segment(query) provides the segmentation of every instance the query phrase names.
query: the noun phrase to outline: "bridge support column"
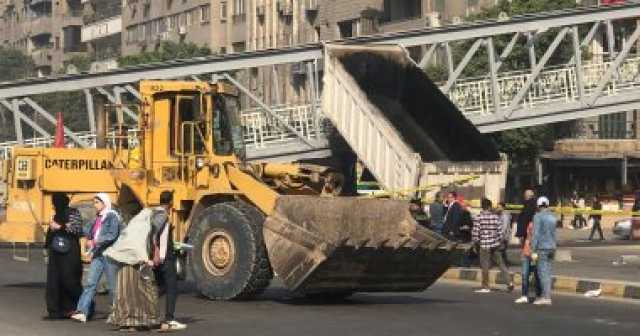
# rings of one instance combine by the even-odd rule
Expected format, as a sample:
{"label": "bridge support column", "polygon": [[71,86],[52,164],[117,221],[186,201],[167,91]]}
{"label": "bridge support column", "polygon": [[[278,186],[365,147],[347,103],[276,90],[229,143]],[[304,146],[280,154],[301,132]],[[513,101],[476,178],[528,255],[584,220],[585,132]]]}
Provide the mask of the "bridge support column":
{"label": "bridge support column", "polygon": [[94,106],[93,97],[91,93],[90,89],[86,89],[84,90],[83,90],[85,95],[85,99],[88,117],[88,121],[90,129],[91,132],[95,134],[96,131],[95,118]]}
{"label": "bridge support column", "polygon": [[623,186],[627,185],[628,181],[628,160],[626,156],[624,156],[621,161],[621,185]]}
{"label": "bridge support column", "polygon": [[24,144],[23,132],[22,127],[20,115],[20,111],[19,100],[15,99],[12,102],[12,107],[14,118],[14,125],[15,129],[16,139],[19,144]]}

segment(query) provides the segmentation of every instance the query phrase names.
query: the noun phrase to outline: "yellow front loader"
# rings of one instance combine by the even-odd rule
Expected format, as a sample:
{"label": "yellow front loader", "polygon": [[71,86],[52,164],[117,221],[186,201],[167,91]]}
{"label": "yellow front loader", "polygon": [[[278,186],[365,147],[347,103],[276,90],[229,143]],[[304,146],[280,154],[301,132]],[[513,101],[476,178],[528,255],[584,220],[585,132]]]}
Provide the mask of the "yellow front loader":
{"label": "yellow front loader", "polygon": [[249,164],[244,161],[243,133],[239,119],[236,95],[231,87],[222,83],[174,81],[142,81],[139,86],[142,99],[137,128],[129,130],[119,123],[109,126],[109,112],[99,107],[97,149],[15,148],[0,182],[7,183],[6,216],[0,223],[0,242],[42,242],[52,212],[50,196],[55,192],[67,192],[76,206],[89,215],[90,208],[87,202],[97,192],[108,192],[126,219],[144,207],[157,205],[162,191],[173,191],[175,209],[171,217],[176,228],[174,240],[194,245],[185,262],[200,292],[211,299],[247,298],[257,294],[267,287],[274,274],[280,277],[287,288],[295,293],[345,295],[358,291],[418,291],[426,289],[448,268],[453,244],[436,234],[419,226],[410,214],[408,203],[403,201],[366,199],[334,196],[340,193],[340,176],[318,167],[293,164]]}

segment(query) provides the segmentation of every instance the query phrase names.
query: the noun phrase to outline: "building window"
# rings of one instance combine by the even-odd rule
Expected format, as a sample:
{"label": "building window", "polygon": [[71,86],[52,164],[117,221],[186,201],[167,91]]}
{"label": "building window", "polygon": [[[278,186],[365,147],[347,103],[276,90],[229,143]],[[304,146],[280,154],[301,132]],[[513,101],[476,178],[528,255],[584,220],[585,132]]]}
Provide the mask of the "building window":
{"label": "building window", "polygon": [[143,17],[145,18],[149,17],[150,13],[150,7],[151,9],[150,3],[146,4],[145,4],[143,8]]}
{"label": "building window", "polygon": [[220,7],[220,14],[221,20],[226,20],[227,18],[227,2],[221,2]]}
{"label": "building window", "polygon": [[354,37],[354,33],[355,20],[348,20],[344,21],[338,22],[338,28],[340,36],[340,38],[349,38]]}
{"label": "building window", "polygon": [[205,5],[200,8],[201,12],[201,23],[206,23],[210,21],[210,16],[211,10],[210,5]]}
{"label": "building window", "polygon": [[169,10],[171,9],[173,2],[173,0],[166,0],[166,9]]}
{"label": "building window", "polygon": [[237,16],[244,15],[245,13],[245,4],[244,0],[234,0],[234,15]]}
{"label": "building window", "polygon": [[[394,21],[405,20],[422,16],[422,0],[406,0],[402,1],[394,0],[384,0],[384,10],[383,21]],[[436,7],[438,7],[437,0],[436,2]],[[444,1],[441,2],[444,4]]]}

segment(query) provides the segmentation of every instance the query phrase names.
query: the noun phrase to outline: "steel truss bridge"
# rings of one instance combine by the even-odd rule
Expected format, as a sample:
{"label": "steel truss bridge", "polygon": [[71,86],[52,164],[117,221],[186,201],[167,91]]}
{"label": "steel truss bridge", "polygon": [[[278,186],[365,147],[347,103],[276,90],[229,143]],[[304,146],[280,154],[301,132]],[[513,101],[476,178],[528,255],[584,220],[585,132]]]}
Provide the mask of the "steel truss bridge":
{"label": "steel truss bridge", "polygon": [[[448,78],[439,87],[481,131],[486,133],[640,109],[640,42],[640,4],[628,3],[604,7],[588,7],[448,26],[361,37],[335,42],[352,44],[375,43],[398,44],[408,48],[421,47],[424,52],[422,58],[415,63],[425,69],[437,55],[444,55]],[[78,146],[89,147],[95,142],[95,117],[93,109],[93,94],[103,95],[111,104],[121,104],[123,95],[140,99],[136,84],[141,79],[224,78],[232,82],[258,107],[244,110],[242,117],[249,157],[253,159],[294,159],[329,156],[322,111],[319,106],[321,64],[323,56],[323,44],[316,43],[291,47],[173,61],[124,68],[104,73],[70,75],[32,79],[0,84],[0,106],[12,112],[17,138],[15,142],[0,144],[0,155],[8,156],[12,145],[20,144],[31,146],[51,143],[51,134],[23,112],[25,107],[51,124],[56,122],[54,116],[30,97],[37,95],[66,91],[83,91],[85,96],[89,130],[65,130],[66,136]],[[296,64],[305,71],[312,98],[307,105],[268,106],[232,76],[235,71],[249,68],[272,67],[284,64]],[[503,67],[517,46],[526,48],[530,61],[517,71],[504,71]],[[609,52],[599,59],[585,57],[583,50],[599,37]],[[464,70],[480,57],[487,61],[486,74],[473,78],[463,78]],[[573,57],[567,63],[550,65],[549,61],[567,41]],[[469,46],[461,60],[455,61],[451,45],[465,41]],[[40,135],[36,138],[24,139],[23,123]],[[621,38],[614,33],[622,26],[632,27],[630,34]],[[500,51],[496,47],[497,38],[510,41]],[[132,120],[136,119],[134,111],[123,108]],[[544,43],[544,53],[540,50],[543,38],[552,43]]]}

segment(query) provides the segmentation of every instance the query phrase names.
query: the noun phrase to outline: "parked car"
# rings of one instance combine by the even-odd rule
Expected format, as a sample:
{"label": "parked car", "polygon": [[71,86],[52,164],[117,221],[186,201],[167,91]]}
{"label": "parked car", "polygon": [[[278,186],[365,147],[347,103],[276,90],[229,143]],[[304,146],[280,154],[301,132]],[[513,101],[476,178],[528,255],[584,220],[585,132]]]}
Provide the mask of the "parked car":
{"label": "parked car", "polygon": [[612,233],[622,239],[630,239],[632,219],[630,218],[625,218],[627,219],[622,219],[615,222],[613,227],[612,229]]}

